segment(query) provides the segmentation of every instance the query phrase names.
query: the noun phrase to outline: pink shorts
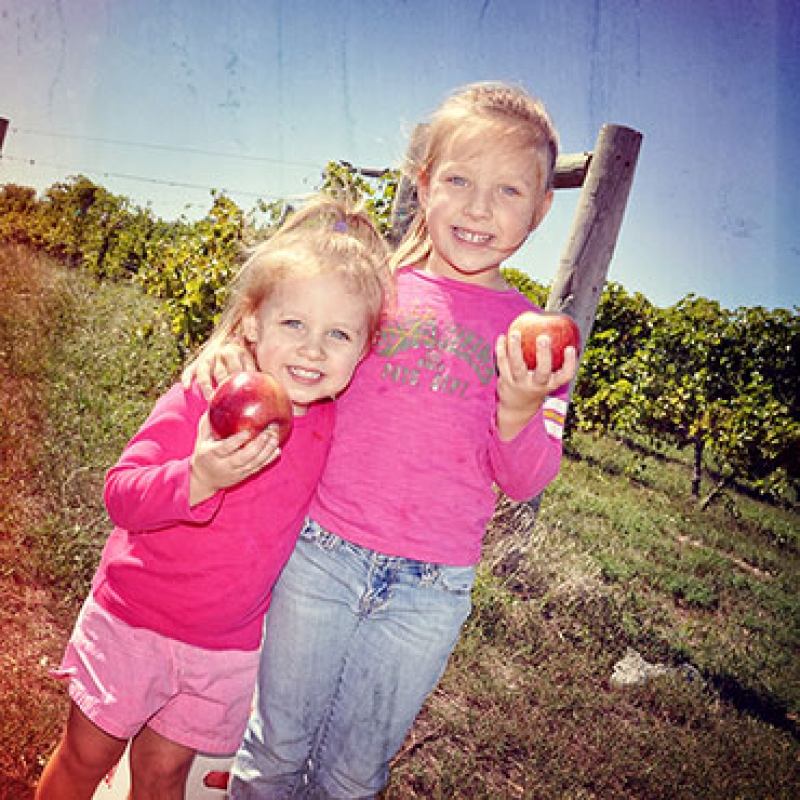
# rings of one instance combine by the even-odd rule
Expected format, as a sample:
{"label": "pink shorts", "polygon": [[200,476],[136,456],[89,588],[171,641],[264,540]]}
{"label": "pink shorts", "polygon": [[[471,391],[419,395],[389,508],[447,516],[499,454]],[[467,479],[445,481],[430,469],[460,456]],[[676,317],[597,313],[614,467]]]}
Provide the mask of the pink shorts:
{"label": "pink shorts", "polygon": [[200,752],[216,755],[227,755],[235,752],[242,738],[251,707],[260,651],[207,650],[165,637],[147,629],[131,627],[105,610],[90,596],[83,605],[59,670],[53,672],[55,677],[69,680],[69,695],[88,718],[110,735],[123,740],[130,739],[145,725],[170,740]]}

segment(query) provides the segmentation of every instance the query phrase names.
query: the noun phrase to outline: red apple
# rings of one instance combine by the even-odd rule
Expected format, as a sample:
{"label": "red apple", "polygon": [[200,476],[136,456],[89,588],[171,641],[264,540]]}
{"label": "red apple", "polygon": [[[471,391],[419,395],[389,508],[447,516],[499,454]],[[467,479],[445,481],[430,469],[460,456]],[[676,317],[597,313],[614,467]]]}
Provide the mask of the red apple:
{"label": "red apple", "polygon": [[270,374],[256,371],[245,371],[229,377],[218,386],[211,399],[209,407],[209,419],[212,427],[218,436],[226,438],[245,429],[257,434],[272,424],[277,424],[279,441],[282,446],[288,438],[293,425],[293,409],[288,394],[281,384]]}
{"label": "red apple", "polygon": [[579,350],[580,346],[580,333],[577,325],[572,318],[563,313],[526,311],[516,318],[509,327],[509,332],[518,331],[521,335],[521,344],[524,359],[530,371],[536,368],[536,343],[537,337],[543,334],[549,336],[551,341],[552,367],[554,371],[560,370],[564,362],[564,351],[566,347],[572,346]]}

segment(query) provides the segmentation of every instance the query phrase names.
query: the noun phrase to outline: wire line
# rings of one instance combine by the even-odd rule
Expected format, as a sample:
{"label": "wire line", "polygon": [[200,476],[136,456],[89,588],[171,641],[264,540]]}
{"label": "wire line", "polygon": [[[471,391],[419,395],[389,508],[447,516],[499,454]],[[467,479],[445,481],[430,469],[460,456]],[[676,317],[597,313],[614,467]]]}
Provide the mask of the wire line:
{"label": "wire line", "polygon": [[[184,188],[208,191],[214,189],[226,193],[247,196],[259,199],[268,199],[272,200],[285,199],[294,199],[295,196],[286,198],[273,195],[223,187],[217,187],[174,180],[163,179],[95,169],[96,170],[77,170],[81,174],[90,174],[123,179],[145,183],[163,185],[176,188]],[[0,163],[5,160],[36,166],[54,168],[72,172],[72,168],[63,164],[7,155],[1,155]]]}
{"label": "wire line", "polygon": [[160,150],[228,158],[254,162],[271,163],[304,167],[318,167],[317,163],[313,162],[278,159],[274,158],[209,150],[201,148],[185,147],[155,143],[129,141],[50,131],[42,131],[34,129],[27,129],[12,126],[10,130],[15,133],[49,137],[70,139],[155,150]]}

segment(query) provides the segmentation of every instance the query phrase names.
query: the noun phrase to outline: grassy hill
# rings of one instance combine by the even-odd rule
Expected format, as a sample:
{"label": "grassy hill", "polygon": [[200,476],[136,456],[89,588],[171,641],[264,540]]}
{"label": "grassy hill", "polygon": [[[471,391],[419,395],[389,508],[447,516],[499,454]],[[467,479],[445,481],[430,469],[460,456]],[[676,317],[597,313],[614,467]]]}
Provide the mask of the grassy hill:
{"label": "grassy hill", "polygon": [[[561,475],[544,495],[538,512],[503,499],[488,536],[471,619],[444,678],[426,706],[396,762],[386,798],[683,798],[789,798],[798,794],[798,513],[729,490],[704,512],[687,496],[691,467],[680,452],[653,452],[641,443],[575,435],[569,444]],[[58,734],[64,713],[63,696],[47,679],[46,670],[58,656],[108,530],[101,494],[103,474],[179,368],[176,349],[154,303],[131,287],[94,281],[15,248],[0,249],[0,450],[3,490],[0,505],[0,591],[4,599],[3,633],[14,646],[4,655],[0,692],[6,712],[0,727],[0,796],[25,797]],[[613,688],[610,675],[630,647],[652,664],[681,668],[628,689]]]}

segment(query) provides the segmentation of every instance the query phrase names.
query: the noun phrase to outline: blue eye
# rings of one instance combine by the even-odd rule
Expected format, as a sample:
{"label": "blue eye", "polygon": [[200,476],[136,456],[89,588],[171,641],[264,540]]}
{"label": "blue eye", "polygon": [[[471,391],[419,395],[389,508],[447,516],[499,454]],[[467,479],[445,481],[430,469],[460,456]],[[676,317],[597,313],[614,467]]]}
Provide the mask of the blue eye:
{"label": "blue eye", "polygon": [[339,329],[335,329],[330,332],[331,337],[338,340],[343,341],[350,341],[351,337],[348,333]]}
{"label": "blue eye", "polygon": [[284,319],[281,323],[282,326],[289,328],[294,330],[302,328],[303,324],[299,319]]}
{"label": "blue eye", "polygon": [[502,186],[501,191],[504,195],[509,196],[519,196],[521,193],[516,187],[512,186]]}
{"label": "blue eye", "polygon": [[462,176],[456,175],[448,178],[448,182],[449,182],[453,185],[458,187],[462,187],[466,186],[468,182],[466,178]]}

